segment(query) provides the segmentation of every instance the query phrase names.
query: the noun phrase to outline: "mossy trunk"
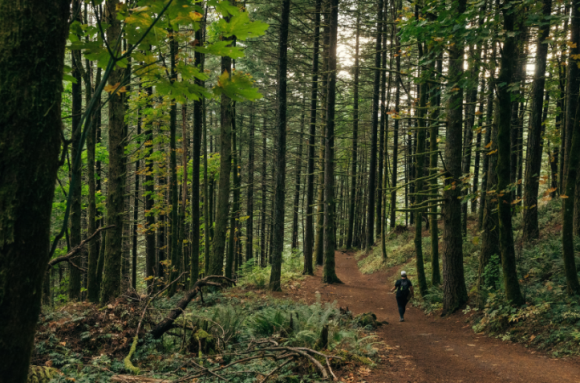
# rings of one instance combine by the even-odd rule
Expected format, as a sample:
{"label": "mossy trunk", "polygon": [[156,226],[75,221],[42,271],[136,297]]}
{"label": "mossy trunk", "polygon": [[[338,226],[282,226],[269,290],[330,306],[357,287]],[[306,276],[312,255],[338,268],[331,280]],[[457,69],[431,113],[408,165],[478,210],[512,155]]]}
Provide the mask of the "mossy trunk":
{"label": "mossy trunk", "polygon": [[[126,134],[124,119],[125,107],[123,93],[114,92],[110,94],[109,103],[109,162],[106,207],[107,207],[107,225],[115,225],[107,233],[107,238],[105,246],[103,276],[100,301],[103,305],[114,299],[120,294],[121,284],[121,266],[123,254],[123,235],[125,204],[125,184],[126,172],[124,151]],[[117,10],[118,0],[110,0],[104,5],[106,21],[109,25],[107,32],[107,40],[112,49],[120,55],[121,47],[119,36],[121,32],[120,22],[117,18]],[[108,84],[116,88],[123,80],[123,69],[117,68],[109,75]]]}
{"label": "mossy trunk", "polygon": [[30,359],[42,295],[42,287],[49,257],[51,214],[62,135],[61,104],[62,81],[65,46],[69,31],[68,20],[71,1],[59,0],[46,1],[30,0],[15,1],[1,0],[0,6],[0,97],[2,104],[0,111],[0,253],[0,371],[0,381],[14,383],[27,383]]}

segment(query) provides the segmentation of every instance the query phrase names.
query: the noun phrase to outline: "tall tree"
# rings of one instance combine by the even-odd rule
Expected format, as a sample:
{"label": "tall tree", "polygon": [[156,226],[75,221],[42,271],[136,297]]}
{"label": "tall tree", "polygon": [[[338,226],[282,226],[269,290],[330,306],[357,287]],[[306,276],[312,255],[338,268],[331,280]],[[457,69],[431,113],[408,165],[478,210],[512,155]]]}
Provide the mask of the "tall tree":
{"label": "tall tree", "polygon": [[328,81],[326,130],[325,135],[325,184],[324,229],[324,259],[323,282],[328,284],[335,283],[341,283],[335,272],[336,228],[336,218],[335,185],[334,156],[335,122],[337,63],[336,54],[337,50],[338,20],[338,14],[339,0],[330,0],[329,35],[328,64],[328,70],[329,76]]}
{"label": "tall tree", "polygon": [[357,189],[357,164],[359,113],[359,94],[360,62],[359,51],[360,47],[361,19],[360,11],[357,8],[356,35],[354,72],[353,91],[353,134],[352,141],[351,178],[350,191],[349,212],[347,232],[346,248],[349,249],[353,247],[353,236],[355,216],[355,209]]}
{"label": "tall tree", "polygon": [[304,269],[303,273],[306,275],[313,275],[314,232],[313,216],[314,212],[314,192],[315,186],[314,182],[315,160],[316,127],[317,113],[318,79],[320,27],[320,22],[321,0],[316,0],[315,11],[314,37],[312,60],[312,83],[310,103],[310,118],[308,140],[308,148],[307,153],[308,157],[307,174],[307,190],[305,235],[304,244]]}
{"label": "tall tree", "polygon": [[574,199],[580,159],[580,124],[578,118],[578,103],[580,83],[579,75],[580,71],[573,56],[580,54],[580,49],[578,46],[580,43],[580,0],[574,0],[572,8],[571,37],[571,47],[568,68],[568,82],[567,107],[566,123],[568,132],[572,135],[570,148],[568,157],[565,186],[565,197],[563,203],[563,214],[562,237],[564,267],[566,275],[567,291],[569,295],[576,295],[580,294],[580,283],[578,279],[577,268],[575,262],[573,223],[575,206]]}
{"label": "tall tree", "polygon": [[552,0],[544,0],[543,4],[542,13],[545,21],[541,22],[537,38],[536,47],[535,72],[534,76],[532,94],[532,101],[530,121],[530,126],[528,136],[528,147],[526,164],[524,197],[525,205],[523,215],[523,235],[524,241],[536,240],[539,236],[538,217],[538,209],[537,205],[539,184],[541,165],[542,133],[542,109],[544,97],[545,80],[548,46],[545,42],[549,35],[550,29],[550,17],[552,5]]}
{"label": "tall tree", "polygon": [[[229,98],[224,91],[221,95],[220,106],[220,156],[219,185],[217,207],[217,212],[215,222],[215,229],[213,237],[211,263],[209,271],[210,275],[223,275],[224,265],[224,258],[226,243],[227,220],[229,213],[230,181],[232,152],[231,143],[231,135],[233,112],[233,103],[230,97]],[[222,56],[221,61],[221,72],[225,73],[231,77],[231,58],[227,56]],[[233,37],[223,39],[233,43]],[[226,21],[229,21],[229,17],[225,17]]]}
{"label": "tall tree", "polygon": [[[82,112],[82,95],[81,76],[82,64],[80,52],[79,50],[71,52],[72,70],[72,74],[76,81],[72,85],[72,126],[71,149],[71,157],[76,158],[82,148],[78,146],[81,141],[81,128],[80,124]],[[81,241],[81,217],[82,213],[81,202],[81,183],[70,184],[69,193],[71,198],[70,231],[70,243],[71,249],[79,245]],[[75,267],[69,267],[69,297],[72,301],[80,299],[81,283],[81,270]],[[73,22],[80,22],[81,16],[80,0],[73,0],[72,5],[72,18]],[[70,176],[80,180],[82,172],[82,163],[75,164],[73,160]],[[77,261],[80,267],[81,262]]]}
{"label": "tall tree", "polygon": [[[153,136],[152,123],[147,121],[144,133],[145,146],[147,147],[147,156],[144,162],[146,166],[144,184],[144,212],[146,224],[145,238],[146,242],[146,278],[148,278],[148,289],[150,293],[154,285],[155,270],[157,269],[156,260],[156,247],[155,224],[155,217],[152,211],[154,204],[154,196],[155,182],[153,172],[154,165],[152,156],[153,152]],[[147,106],[151,106],[152,91],[152,87],[146,87],[147,101]]]}
{"label": "tall tree", "polygon": [[293,205],[292,237],[292,249],[297,249],[298,245],[298,221],[300,189],[302,162],[303,141],[305,113],[306,113],[305,106],[306,101],[303,97],[303,101],[301,117],[301,128],[299,138],[299,147],[296,160],[296,164],[295,189]]}
{"label": "tall tree", "polygon": [[69,30],[70,0],[41,1],[37,0],[10,1],[2,0],[0,4],[0,87],[0,98],[4,101],[0,113],[0,221],[0,356],[4,362],[0,365],[0,380],[13,383],[26,383],[37,319],[40,311],[43,279],[49,258],[50,222],[62,134],[61,105],[62,82],[65,46]]}
{"label": "tall tree", "polygon": [[269,289],[273,291],[281,291],[281,282],[280,284],[284,235],[285,192],[286,162],[287,93],[288,37],[290,14],[290,0],[283,0],[280,18],[280,30],[278,48],[277,102],[276,136],[275,147],[275,156],[276,170],[275,177],[274,214],[272,245],[272,267],[271,271]]}
{"label": "tall tree", "polygon": [[[191,230],[192,234],[191,241],[191,263],[189,272],[190,274],[190,288],[197,281],[199,273],[200,230],[200,188],[199,179],[201,155],[201,143],[203,128],[204,111],[203,110],[203,100],[194,100],[193,109],[193,133],[192,138],[193,142],[192,155],[191,205]],[[202,72],[204,68],[204,55],[200,52],[195,51],[195,63]],[[195,39],[201,45],[203,41],[203,29],[206,27],[204,22],[201,27],[195,32]],[[196,79],[195,84],[200,87],[204,86],[203,80]],[[208,201],[204,199],[204,206]],[[206,221],[205,226],[210,225]]]}
{"label": "tall tree", "polygon": [[[467,291],[465,281],[463,263],[463,240],[461,230],[461,189],[462,137],[463,105],[464,91],[461,82],[463,76],[464,42],[457,32],[452,39],[452,43],[449,49],[448,86],[450,93],[446,106],[447,122],[445,149],[445,169],[446,173],[443,209],[443,220],[444,224],[443,239],[446,245],[443,260],[443,284],[444,298],[443,313],[447,314],[456,310],[467,301]],[[461,19],[466,10],[466,0],[457,0],[454,4],[455,17]]]}
{"label": "tall tree", "polygon": [[[109,230],[106,237],[104,260],[103,279],[101,289],[101,303],[104,304],[115,298],[120,294],[121,284],[121,265],[123,254],[123,215],[125,211],[125,184],[126,174],[124,149],[126,141],[126,133],[124,120],[125,112],[124,94],[116,90],[124,80],[124,69],[117,67],[111,73],[107,82],[113,89],[109,97],[109,163],[106,204],[107,210],[107,224],[116,226]],[[121,24],[117,17],[118,0],[109,0],[104,5],[106,22],[109,26],[107,30],[107,41],[114,54],[120,56],[122,46],[120,45]]]}
{"label": "tall tree", "polygon": [[[176,145],[177,125],[177,103],[173,97],[170,101],[170,109],[169,113],[170,119],[169,125],[170,135],[169,170],[169,202],[170,222],[169,239],[168,243],[169,247],[170,270],[168,272],[169,282],[173,281],[179,274],[181,258],[181,245],[178,240],[180,223],[178,219],[178,191],[177,168],[177,149]],[[170,80],[171,84],[175,83],[177,79],[176,64],[176,57],[178,53],[178,44],[175,36],[177,32],[170,28],[168,30],[169,39],[170,69]],[[176,293],[177,283],[169,285],[168,294],[171,296]]]}
{"label": "tall tree", "polygon": [[255,125],[254,118],[254,107],[253,104],[250,113],[250,128],[248,140],[248,170],[247,193],[247,204],[246,213],[248,217],[246,224],[246,261],[247,261],[253,258],[254,239],[254,175],[254,153],[255,149],[254,140]]}
{"label": "tall tree", "polygon": [[498,120],[498,132],[497,189],[498,196],[499,237],[505,290],[508,300],[517,305],[523,304],[524,300],[520,290],[517,274],[513,236],[512,219],[512,193],[507,190],[510,180],[510,169],[511,159],[510,136],[512,105],[511,94],[507,86],[512,82],[514,67],[514,57],[516,53],[517,44],[515,34],[515,19],[516,15],[513,9],[513,0],[507,0],[504,4],[502,10],[506,35],[501,55],[501,66],[498,78],[497,94],[499,102]]}
{"label": "tall tree", "polygon": [[368,182],[368,197],[367,220],[366,240],[365,247],[370,250],[374,243],[375,198],[376,194],[377,152],[377,139],[379,119],[379,111],[380,107],[379,103],[381,76],[381,57],[383,18],[383,0],[379,0],[377,7],[377,25],[375,49],[375,61],[373,90],[372,119],[370,153],[370,162]]}

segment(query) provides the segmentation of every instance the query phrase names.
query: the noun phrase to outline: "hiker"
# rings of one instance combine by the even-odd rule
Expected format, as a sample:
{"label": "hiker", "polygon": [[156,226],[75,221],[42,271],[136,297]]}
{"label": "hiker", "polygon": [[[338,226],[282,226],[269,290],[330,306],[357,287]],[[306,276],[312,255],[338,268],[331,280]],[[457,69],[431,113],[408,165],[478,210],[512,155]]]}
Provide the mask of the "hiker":
{"label": "hiker", "polygon": [[414,296],[414,292],[412,284],[410,280],[408,279],[406,271],[401,271],[401,279],[396,281],[395,285],[391,291],[392,292],[397,290],[396,297],[399,312],[400,316],[400,322],[404,322],[405,307],[409,300]]}

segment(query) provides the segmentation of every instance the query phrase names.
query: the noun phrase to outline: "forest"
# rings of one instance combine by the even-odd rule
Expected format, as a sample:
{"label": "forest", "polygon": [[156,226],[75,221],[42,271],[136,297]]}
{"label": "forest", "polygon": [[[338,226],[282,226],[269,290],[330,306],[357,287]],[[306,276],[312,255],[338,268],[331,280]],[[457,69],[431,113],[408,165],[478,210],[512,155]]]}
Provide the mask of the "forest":
{"label": "forest", "polygon": [[[580,367],[580,0],[275,0],[271,2],[223,0],[0,0],[0,361],[0,383],[97,382],[379,382],[396,381],[577,382]],[[389,290],[407,277],[413,283],[405,320]]]}

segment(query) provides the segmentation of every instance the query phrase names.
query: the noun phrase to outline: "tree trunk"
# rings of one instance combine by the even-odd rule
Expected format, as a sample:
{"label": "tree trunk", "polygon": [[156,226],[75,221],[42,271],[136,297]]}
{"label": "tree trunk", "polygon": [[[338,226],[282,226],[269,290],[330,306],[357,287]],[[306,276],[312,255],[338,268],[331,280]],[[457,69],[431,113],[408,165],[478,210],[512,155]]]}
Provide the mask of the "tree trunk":
{"label": "tree trunk", "polygon": [[326,108],[327,116],[326,121],[325,144],[325,178],[324,187],[325,195],[324,218],[324,259],[323,282],[328,284],[335,283],[341,283],[336,275],[335,268],[336,230],[336,209],[334,183],[335,185],[334,162],[335,114],[337,65],[336,56],[337,44],[338,12],[339,0],[330,0],[329,35],[328,64],[328,70],[329,76]]}
{"label": "tree trunk", "polygon": [[[148,123],[145,129],[144,136],[147,149],[147,157],[145,161],[146,170],[144,184],[144,212],[146,224],[145,230],[146,248],[146,278],[151,278],[147,280],[148,292],[151,293],[154,287],[154,281],[153,279],[156,275],[156,251],[155,217],[152,211],[154,204],[155,183],[153,173],[154,161],[152,157],[153,151],[153,137],[152,124]],[[151,108],[152,87],[146,87],[147,99],[147,106]]]}
{"label": "tree trunk", "polygon": [[[574,200],[578,169],[580,158],[580,126],[577,114],[578,104],[578,92],[580,84],[579,74],[580,70],[576,65],[576,61],[570,56],[568,67],[568,90],[566,124],[568,132],[572,134],[571,143],[566,169],[565,193],[562,197],[566,196],[563,202],[563,215],[562,238],[564,267],[566,276],[567,288],[568,295],[576,295],[580,294],[580,284],[578,279],[577,268],[575,263],[574,244],[573,222],[575,205]],[[571,48],[570,55],[577,55],[580,51],[578,44],[580,44],[580,1],[575,0],[572,7],[571,41],[575,48]]]}
{"label": "tree trunk", "polygon": [[[541,169],[542,129],[542,116],[544,95],[546,64],[547,59],[548,45],[543,42],[548,38],[550,26],[541,25],[538,34],[536,46],[535,74],[533,84],[531,106],[530,126],[528,136],[528,146],[525,177],[523,224],[523,239],[525,243],[539,238],[538,216],[537,205],[540,173]],[[552,0],[544,0],[542,13],[547,20],[551,14]]]}
{"label": "tree trunk", "polygon": [[[438,127],[440,100],[440,95],[441,87],[438,85],[431,86],[430,104],[434,107],[430,115],[430,155],[429,161],[430,171],[430,175],[433,176],[438,172]],[[441,282],[439,259],[439,236],[437,216],[436,214],[438,209],[436,205],[431,208],[430,223],[429,227],[431,240],[432,282],[433,286],[439,286]],[[433,194],[438,194],[433,191],[438,187],[438,182],[437,178],[432,178],[430,182]],[[442,72],[442,61],[439,57],[437,61],[437,70],[440,75]],[[432,67],[435,68],[435,62]],[[441,78],[439,75],[437,79]]]}
{"label": "tree trunk", "polygon": [[361,18],[360,11],[357,9],[356,33],[354,74],[353,93],[353,126],[352,149],[350,197],[346,246],[347,250],[353,247],[353,236],[355,216],[355,210],[357,186],[357,165],[359,110],[359,94],[360,60],[359,56],[360,42],[360,28]]}
{"label": "tree trunk", "polygon": [[377,7],[377,27],[375,48],[374,79],[373,85],[372,114],[370,153],[370,162],[368,182],[368,197],[367,220],[367,227],[365,247],[370,250],[374,243],[375,199],[376,191],[377,155],[377,141],[379,118],[379,111],[380,107],[379,103],[381,72],[381,60],[383,17],[383,0],[379,0]]}
{"label": "tree trunk", "polygon": [[502,10],[504,17],[504,27],[506,31],[506,36],[501,57],[501,67],[497,82],[505,86],[498,86],[499,112],[498,131],[498,148],[497,177],[498,179],[497,190],[499,225],[499,240],[501,253],[504,282],[507,299],[512,303],[519,306],[525,302],[520,290],[517,274],[512,223],[512,193],[507,190],[510,180],[511,159],[510,134],[512,106],[511,96],[507,84],[512,83],[514,67],[514,56],[516,52],[516,38],[512,36],[514,29],[515,14],[511,8],[507,9],[508,2]]}
{"label": "tree trunk", "polygon": [[[390,227],[395,229],[396,223],[396,208],[397,204],[396,197],[396,191],[398,172],[398,150],[399,120],[398,116],[400,103],[400,92],[401,78],[400,74],[401,66],[400,55],[396,55],[395,60],[396,79],[395,100],[395,107],[394,112],[397,117],[394,121],[393,134],[393,145],[391,183],[390,185],[393,191],[391,192],[390,209],[391,209],[390,216]],[[395,32],[395,51],[400,51],[400,40],[396,33],[397,29],[395,24],[394,26]],[[397,7],[393,1],[393,18],[396,18]]]}
{"label": "tree trunk", "polygon": [[[191,192],[191,229],[192,233],[191,248],[190,289],[198,279],[199,275],[200,230],[200,188],[199,179],[201,155],[201,144],[203,128],[204,111],[203,108],[203,100],[194,100],[193,109],[193,128],[192,169]],[[195,52],[195,63],[203,72],[205,55],[199,52]],[[196,41],[202,44],[203,38],[204,25],[195,32]],[[198,87],[204,87],[204,82],[196,78],[195,83]],[[205,176],[206,169],[204,169],[204,187],[207,187]],[[204,222],[206,226],[205,232],[207,235],[207,227],[210,223]],[[207,198],[204,198],[204,207],[207,203]],[[207,193],[204,193],[204,197],[207,197]],[[205,141],[205,133],[203,133]],[[206,154],[204,151],[204,159]]]}
{"label": "tree trunk", "polygon": [[[103,276],[100,301],[105,304],[114,299],[120,294],[121,284],[121,266],[123,254],[123,221],[125,209],[125,182],[126,178],[125,155],[124,150],[125,146],[126,132],[124,120],[125,106],[123,93],[112,92],[109,97],[109,163],[106,204],[107,210],[107,226],[114,225],[115,227],[107,232],[105,248]],[[121,24],[117,17],[117,10],[118,0],[111,0],[105,3],[105,18],[109,26],[107,30],[107,41],[117,55],[121,53],[121,46],[119,37],[121,33]],[[107,83],[115,88],[124,81],[123,77],[124,69],[117,68],[112,71]]]}
{"label": "tree trunk", "polygon": [[[497,282],[496,272],[488,273],[486,269],[490,263],[493,255],[499,256],[501,253],[499,242],[498,213],[497,215],[495,200],[498,198],[494,193],[489,196],[485,192],[480,209],[484,210],[481,230],[482,230],[482,242],[479,259],[478,279],[477,284],[478,292],[482,293],[482,288],[492,287],[496,287]],[[496,174],[498,141],[497,137],[499,117],[499,106],[495,104],[495,108],[488,106],[488,117],[492,110],[494,114],[493,121],[488,120],[488,126],[491,122],[491,127],[486,127],[490,131],[488,140],[491,146],[485,154],[487,164],[486,173],[487,190],[493,192],[497,187],[497,172]],[[493,103],[497,103],[497,99],[493,99],[493,87],[488,98]],[[493,80],[493,74],[490,80],[490,85]],[[495,58],[495,46],[493,58]],[[498,265],[490,265],[495,268]]]}
{"label": "tree trunk", "polygon": [[267,262],[266,257],[267,248],[266,243],[266,217],[267,195],[266,183],[267,155],[266,125],[266,116],[264,115],[263,119],[262,142],[263,140],[262,155],[262,178],[261,199],[260,238],[260,267],[266,267]]}
{"label": "tree trunk", "polygon": [[[426,127],[424,118],[427,105],[427,85],[424,81],[420,86],[418,117],[418,124],[416,154],[415,159],[416,163],[415,168],[416,173],[415,182],[415,188],[416,192],[415,201],[415,206],[421,206],[422,200],[421,193],[423,193],[423,169],[425,162],[425,155]],[[415,213],[415,238],[414,238],[416,257],[417,277],[419,285],[419,289],[422,297],[425,297],[428,291],[424,268],[422,244],[422,217],[424,210],[422,207],[417,207]]]}
{"label": "tree trunk", "polygon": [[[87,235],[89,236],[93,234],[97,228],[97,223],[96,216],[97,212],[96,207],[96,194],[97,190],[96,179],[96,161],[95,163],[98,125],[97,124],[98,116],[101,112],[98,100],[94,110],[94,114],[90,116],[91,120],[96,120],[93,122],[95,129],[87,137],[87,177],[89,192],[88,196],[87,217]],[[97,267],[99,252],[98,240],[92,240],[88,245],[87,280],[87,299],[93,303],[98,303],[99,299],[99,285],[97,282]],[[90,73],[85,80],[86,88],[86,100],[88,104],[92,96],[92,90]],[[100,83],[100,70],[96,79],[96,84]]]}
{"label": "tree trunk", "polygon": [[[132,234],[132,272],[131,285],[134,290],[136,290],[137,284],[137,263],[138,241],[139,196],[140,182],[140,162],[138,158],[135,162],[135,182],[133,200],[133,211]],[[142,122],[140,114],[140,108],[137,109],[137,136],[141,141],[141,126]]]}
{"label": "tree trunk", "polygon": [[234,270],[236,270],[237,250],[238,239],[237,226],[237,222],[239,218],[240,204],[239,200],[240,194],[240,181],[238,160],[239,156],[237,139],[238,135],[236,120],[236,103],[233,104],[232,129],[232,151],[233,167],[232,171],[233,189],[233,201],[232,210],[230,218],[230,224],[229,251],[226,260],[226,268],[225,277],[232,278]]}
{"label": "tree trunk", "polygon": [[310,119],[308,141],[308,157],[307,180],[306,223],[304,245],[304,269],[303,273],[306,275],[313,275],[314,231],[314,190],[315,152],[317,109],[319,52],[321,0],[316,0],[315,16],[313,54],[312,73],[312,85],[310,103]]}
{"label": "tree trunk", "polygon": [[[212,247],[213,253],[211,258],[210,275],[223,275],[224,264],[224,255],[226,243],[227,220],[229,215],[230,181],[231,167],[231,137],[233,106],[232,100],[224,93],[222,92],[220,108],[221,112],[220,131],[220,155],[219,186],[217,206],[217,212],[215,222],[215,228]],[[231,75],[231,58],[224,56],[221,59],[221,73],[225,71]]]}
{"label": "tree trunk", "polygon": [[[449,83],[448,87],[451,92],[447,105],[447,126],[445,148],[445,159],[446,175],[445,186],[449,189],[443,192],[444,199],[443,212],[444,229],[443,234],[443,241],[446,245],[445,254],[443,258],[443,285],[444,297],[443,314],[451,313],[460,308],[467,300],[467,292],[465,283],[463,261],[463,241],[461,229],[461,191],[462,135],[463,89],[458,83],[463,74],[463,60],[464,51],[462,38],[453,39],[454,45],[449,48],[449,66],[448,73]],[[466,11],[466,0],[459,0],[455,9],[456,15],[460,16]],[[455,92],[454,87],[458,88]]]}
{"label": "tree trunk", "polygon": [[286,138],[287,116],[287,71],[288,61],[287,57],[290,10],[291,0],[283,0],[282,4],[278,50],[277,103],[277,111],[275,153],[276,173],[274,202],[275,206],[273,210],[274,214],[272,245],[272,265],[269,289],[272,291],[281,291],[281,272],[284,237],[285,191],[286,167]]}
{"label": "tree trunk", "polygon": [[0,357],[3,362],[0,366],[0,380],[12,383],[26,383],[37,319],[40,311],[43,281],[49,259],[50,221],[62,135],[61,104],[62,82],[65,46],[69,31],[68,18],[70,10],[70,1],[60,0],[47,1],[23,0],[19,1],[0,1],[0,69],[0,97],[3,103],[0,113],[0,162],[3,166],[0,175]]}
{"label": "tree trunk", "polygon": [[[71,157],[74,159],[79,155],[79,144],[81,140],[81,135],[82,129],[80,124],[82,115],[82,99],[81,72],[82,62],[79,50],[71,52],[72,70],[72,76],[76,79],[76,83],[72,83],[72,110]],[[74,185],[70,182],[69,192],[71,200],[70,213],[70,243],[71,249],[77,246],[81,241],[81,183],[77,181]],[[81,282],[81,271],[77,268],[73,267],[69,267],[69,287],[68,291],[69,299],[74,301],[80,299]],[[72,5],[72,20],[80,23],[81,17],[80,0],[73,0]],[[74,160],[71,163],[70,176],[80,181],[82,174],[82,160],[76,167]]]}
{"label": "tree trunk", "polygon": [[247,193],[247,213],[248,218],[246,222],[247,225],[246,230],[246,262],[253,258],[254,226],[254,152],[254,135],[255,131],[254,114],[254,108],[252,104],[250,119],[250,124],[248,156],[248,170]]}
{"label": "tree trunk", "polygon": [[302,114],[301,119],[301,125],[299,139],[299,146],[298,155],[296,161],[296,167],[295,190],[293,208],[292,238],[292,249],[294,250],[298,248],[298,220],[300,189],[302,162],[303,140],[304,131],[305,109],[305,98],[303,98]]}

